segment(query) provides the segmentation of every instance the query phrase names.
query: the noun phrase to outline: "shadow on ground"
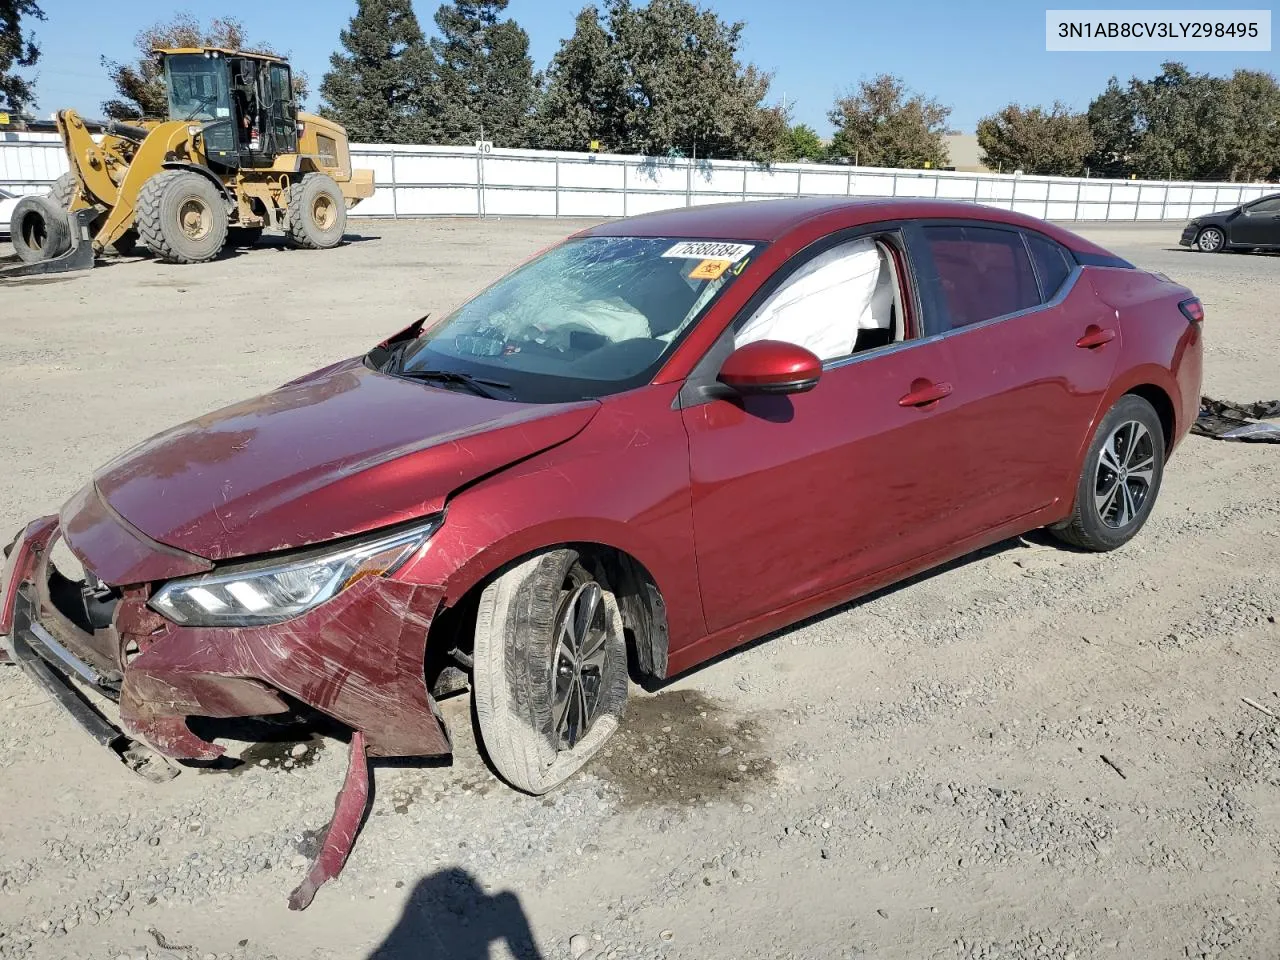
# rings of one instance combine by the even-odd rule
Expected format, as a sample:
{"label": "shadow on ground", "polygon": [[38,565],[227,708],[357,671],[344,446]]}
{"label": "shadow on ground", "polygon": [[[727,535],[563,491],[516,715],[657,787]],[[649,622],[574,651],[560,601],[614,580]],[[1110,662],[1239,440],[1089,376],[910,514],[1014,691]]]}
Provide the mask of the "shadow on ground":
{"label": "shadow on ground", "polygon": [[370,960],[489,960],[491,945],[502,941],[511,955],[519,960],[543,960],[518,897],[508,890],[488,895],[469,872],[452,867],[418,881],[395,928],[369,956]]}

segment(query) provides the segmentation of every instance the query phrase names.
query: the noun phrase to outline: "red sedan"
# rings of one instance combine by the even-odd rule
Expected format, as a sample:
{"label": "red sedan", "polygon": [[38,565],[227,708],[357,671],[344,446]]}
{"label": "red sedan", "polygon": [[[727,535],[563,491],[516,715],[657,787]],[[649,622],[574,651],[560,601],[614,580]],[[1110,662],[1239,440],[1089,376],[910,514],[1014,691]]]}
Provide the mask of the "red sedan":
{"label": "red sedan", "polygon": [[[451,746],[432,697],[470,682],[482,741],[499,774],[518,789],[541,794],[577,772],[623,721],[630,674],[660,681],[765,633],[1004,538],[1044,526],[1075,547],[1109,551],[1135,535],[1152,512],[1167,459],[1198,413],[1202,308],[1192,293],[1054,225],[1003,211],[936,201],[798,199],[694,208],[615,221],[582,232],[524,264],[439,322],[415,325],[371,351],[156,436],[102,468],[59,514],[32,521],[7,550],[0,618],[9,653],[103,741],[136,757],[139,743],[175,760],[211,761],[224,752],[206,720],[320,713],[353,731],[349,811],[363,804],[364,751],[381,758],[446,754]],[[47,558],[60,537],[84,567],[59,572]],[[331,858],[312,872],[316,884],[341,866],[344,841],[330,833]],[[80,695],[85,685],[119,704],[114,720]]]}

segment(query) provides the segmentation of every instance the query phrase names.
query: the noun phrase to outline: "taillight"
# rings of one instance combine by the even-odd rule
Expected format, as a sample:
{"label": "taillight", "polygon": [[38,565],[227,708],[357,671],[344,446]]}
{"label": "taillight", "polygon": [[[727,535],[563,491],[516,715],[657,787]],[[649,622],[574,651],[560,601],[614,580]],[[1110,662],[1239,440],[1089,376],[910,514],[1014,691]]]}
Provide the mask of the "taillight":
{"label": "taillight", "polygon": [[1204,310],[1202,304],[1198,298],[1190,298],[1179,303],[1179,308],[1182,313],[1190,322],[1198,324],[1202,322],[1204,318]]}

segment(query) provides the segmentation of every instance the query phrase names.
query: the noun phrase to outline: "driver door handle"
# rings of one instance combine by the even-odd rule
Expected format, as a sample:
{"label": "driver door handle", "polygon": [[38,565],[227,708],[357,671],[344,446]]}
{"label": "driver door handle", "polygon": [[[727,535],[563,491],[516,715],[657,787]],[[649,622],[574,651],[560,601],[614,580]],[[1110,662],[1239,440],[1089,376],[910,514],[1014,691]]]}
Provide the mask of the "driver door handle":
{"label": "driver door handle", "polygon": [[912,382],[910,392],[899,399],[898,404],[904,407],[924,407],[937,402],[951,394],[953,389],[951,383],[934,383],[927,380],[920,379]]}

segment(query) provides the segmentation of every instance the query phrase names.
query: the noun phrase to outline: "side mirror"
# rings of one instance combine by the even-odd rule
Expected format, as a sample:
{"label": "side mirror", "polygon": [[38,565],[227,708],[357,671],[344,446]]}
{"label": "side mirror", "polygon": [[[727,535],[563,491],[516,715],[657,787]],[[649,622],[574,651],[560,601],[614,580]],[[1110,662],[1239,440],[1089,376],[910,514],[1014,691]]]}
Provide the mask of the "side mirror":
{"label": "side mirror", "polygon": [[747,344],[737,349],[726,358],[718,375],[718,380],[742,395],[761,394],[789,394],[806,392],[816,386],[822,371],[822,364],[817,356],[805,348],[781,341],[762,340]]}

